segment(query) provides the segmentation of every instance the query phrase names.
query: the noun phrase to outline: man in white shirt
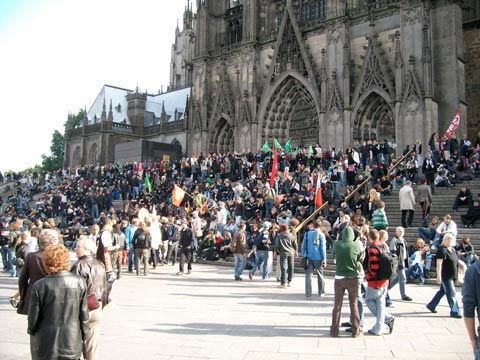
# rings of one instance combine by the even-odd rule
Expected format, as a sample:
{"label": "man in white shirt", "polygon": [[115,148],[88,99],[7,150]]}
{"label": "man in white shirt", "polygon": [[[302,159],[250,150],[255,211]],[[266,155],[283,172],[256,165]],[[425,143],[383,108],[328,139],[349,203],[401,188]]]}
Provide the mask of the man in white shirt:
{"label": "man in white shirt", "polygon": [[219,204],[219,208],[217,212],[217,229],[224,237],[225,228],[227,221],[228,214],[223,201],[222,201],[217,204]]}
{"label": "man in white shirt", "polygon": [[458,232],[456,223],[452,220],[451,215],[447,213],[444,217],[444,221],[438,226],[436,230],[436,234],[432,245],[432,249],[433,249],[437,248],[440,244],[445,234],[449,233],[453,235],[456,239]]}

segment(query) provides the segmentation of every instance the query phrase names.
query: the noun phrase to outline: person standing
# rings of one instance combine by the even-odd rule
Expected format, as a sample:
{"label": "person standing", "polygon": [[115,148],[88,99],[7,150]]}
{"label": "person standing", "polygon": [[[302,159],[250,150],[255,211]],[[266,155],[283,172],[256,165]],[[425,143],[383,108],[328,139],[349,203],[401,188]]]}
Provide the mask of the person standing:
{"label": "person standing", "polygon": [[83,278],[87,288],[87,296],[95,293],[100,306],[96,309],[89,309],[89,330],[86,338],[84,352],[84,358],[90,360],[94,360],[98,359],[98,344],[103,316],[102,304],[106,304],[107,296],[106,274],[104,265],[95,258],[96,248],[94,242],[86,236],[82,235],[77,243],[75,250],[77,258],[77,262],[72,267],[71,272]]}
{"label": "person standing", "polygon": [[430,209],[432,202],[432,193],[430,188],[427,184],[427,180],[424,176],[420,181],[420,185],[417,188],[416,198],[419,202],[421,206],[422,210],[422,226],[426,226],[424,225],[427,224],[426,218],[427,219],[430,213]]}
{"label": "person standing", "polygon": [[38,239],[39,251],[35,252],[30,252],[27,256],[22,271],[19,276],[18,284],[20,295],[20,303],[17,308],[17,312],[24,315],[28,315],[29,302],[33,285],[39,280],[48,275],[43,262],[44,251],[47,246],[59,243],[59,238],[57,230],[45,229],[41,231]]}
{"label": "person standing", "polygon": [[360,316],[358,306],[358,280],[357,265],[362,255],[362,250],[358,242],[354,240],[354,232],[351,226],[348,226],[342,231],[342,241],[336,241],[333,246],[333,254],[336,264],[334,287],[335,298],[334,299],[334,306],[332,312],[332,320],[330,330],[330,336],[334,337],[338,337],[339,333],[339,329],[341,312],[345,290],[348,292],[349,303],[350,307],[350,322],[352,326],[352,337],[356,337],[360,336]]}
{"label": "person standing", "polygon": [[307,300],[310,300],[312,295],[312,274],[315,272],[317,276],[318,286],[318,293],[320,297],[323,294],[325,289],[325,283],[323,275],[324,268],[326,267],[326,240],[325,236],[321,230],[323,220],[317,219],[314,224],[314,228],[308,231],[304,235],[303,240],[301,245],[302,257],[308,259],[308,266],[305,270],[305,296]]}
{"label": "person standing", "polygon": [[403,227],[399,226],[396,229],[396,236],[391,239],[390,246],[390,252],[396,254],[398,258],[398,264],[397,277],[391,279],[389,287],[391,290],[398,282],[402,299],[402,300],[407,301],[412,301],[412,298],[406,295],[406,285],[407,279],[406,274],[406,270],[409,266],[408,261],[409,260],[407,244],[404,237],[405,231]]}
{"label": "person standing", "polygon": [[469,267],[465,275],[462,290],[463,313],[465,325],[474,352],[475,360],[480,360],[480,345],[478,341],[477,329],[475,325],[475,311],[477,314],[477,318],[480,324],[480,313],[479,309],[480,299],[480,262],[476,262],[474,265]]}
{"label": "person standing", "polygon": [[132,240],[132,244],[135,251],[136,257],[136,275],[139,276],[140,274],[140,265],[143,261],[144,269],[144,276],[148,276],[149,272],[149,257],[151,245],[151,236],[147,224],[143,221],[142,221],[139,228],[136,231]]}
{"label": "person standing", "polygon": [[368,252],[368,267],[366,273],[366,278],[368,285],[366,292],[365,299],[366,304],[369,309],[376,318],[376,322],[372,328],[368,330],[368,333],[375,336],[380,336],[382,333],[382,328],[383,324],[387,324],[390,333],[392,333],[395,319],[386,309],[386,296],[388,289],[388,279],[379,279],[377,275],[380,268],[380,262],[381,252],[385,251],[389,251],[388,246],[380,241],[380,236],[378,231],[374,229],[370,229],[368,235],[370,245],[367,250]]}
{"label": "person standing", "polygon": [[427,180],[427,182],[431,189],[431,192],[434,193],[435,183],[435,177],[437,170],[437,165],[436,161],[433,156],[433,154],[431,150],[429,150],[425,159],[424,160],[422,167],[422,171]]}
{"label": "person standing", "polygon": [[88,321],[89,317],[87,303],[87,289],[85,283],[80,277],[69,272],[70,264],[70,254],[67,248],[60,244],[48,246],[43,253],[43,263],[48,276],[39,280],[33,285],[29,304],[27,332],[31,335],[31,354],[33,359],[79,359],[82,353],[83,343],[87,338],[89,328]]}
{"label": "person standing", "polygon": [[136,260],[135,251],[132,244],[132,240],[135,233],[138,228],[139,221],[138,218],[133,218],[130,224],[126,227],[125,232],[126,239],[127,243],[128,259],[128,272],[131,273],[133,272],[133,269],[136,265]]}
{"label": "person standing", "polygon": [[[415,199],[412,187],[411,188],[412,182],[409,180],[407,180],[405,185],[399,191],[399,199],[400,207],[402,214],[401,220],[403,228],[411,227],[414,215]],[[405,219],[408,211],[408,220]]]}
{"label": "person standing", "polygon": [[298,256],[297,248],[297,244],[296,240],[286,225],[282,224],[280,227],[280,232],[277,236],[275,240],[275,246],[274,244],[275,251],[279,253],[280,258],[281,274],[281,284],[278,288],[284,288],[291,286],[291,282],[293,278],[294,256]]}
{"label": "person standing", "polygon": [[437,265],[436,269],[437,275],[436,281],[440,288],[429,303],[426,306],[429,311],[436,314],[436,307],[444,295],[446,296],[450,307],[450,316],[454,318],[462,318],[456,297],[455,286],[454,282],[458,275],[457,269],[458,263],[458,258],[454,248],[455,242],[455,238],[452,234],[448,233],[444,237],[441,245],[436,252]]}
{"label": "person standing", "polygon": [[234,255],[235,264],[234,267],[234,276],[235,280],[239,281],[243,280],[241,276],[246,265],[247,259],[245,255],[246,247],[247,244],[246,239],[245,231],[246,225],[242,222],[233,236],[232,240],[229,245],[230,249]]}
{"label": "person standing", "polygon": [[177,272],[177,275],[184,275],[184,268],[185,260],[187,263],[187,270],[186,274],[191,274],[192,268],[193,253],[194,241],[193,231],[188,227],[188,223],[186,220],[182,221],[182,225],[180,233],[179,247],[180,253],[179,272]]}
{"label": "person standing", "polygon": [[107,303],[111,302],[110,295],[111,291],[116,277],[113,272],[113,269],[111,261],[111,252],[118,250],[119,246],[113,244],[113,240],[112,231],[113,227],[111,218],[103,217],[102,220],[102,229],[98,243],[96,258],[104,264],[106,272],[107,282],[107,295],[108,293]]}

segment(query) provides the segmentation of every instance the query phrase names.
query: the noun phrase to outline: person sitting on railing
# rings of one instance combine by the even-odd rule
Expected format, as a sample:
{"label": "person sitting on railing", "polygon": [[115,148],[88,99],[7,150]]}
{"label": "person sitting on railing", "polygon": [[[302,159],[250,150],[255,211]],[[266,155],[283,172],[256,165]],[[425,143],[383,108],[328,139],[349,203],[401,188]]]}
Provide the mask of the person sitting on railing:
{"label": "person sitting on railing", "polygon": [[[403,187],[405,184],[407,174],[404,163],[402,161],[394,171],[393,185],[393,189],[395,189],[398,187]],[[393,162],[392,165],[393,167]]]}
{"label": "person sitting on railing", "polygon": [[380,192],[382,196],[387,196],[391,195],[392,189],[392,185],[390,181],[386,176],[382,176],[380,180]]}
{"label": "person sitting on railing", "polygon": [[408,163],[406,172],[407,174],[407,179],[411,181],[414,184],[412,185],[416,185],[418,181],[418,168],[417,161],[415,160],[409,160]]}

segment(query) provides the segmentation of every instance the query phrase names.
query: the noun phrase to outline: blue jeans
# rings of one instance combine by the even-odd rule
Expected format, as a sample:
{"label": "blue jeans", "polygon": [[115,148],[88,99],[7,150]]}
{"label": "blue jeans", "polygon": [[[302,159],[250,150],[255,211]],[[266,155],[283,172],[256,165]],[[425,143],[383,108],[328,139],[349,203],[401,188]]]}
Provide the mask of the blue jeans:
{"label": "blue jeans", "polygon": [[292,281],[293,275],[294,262],[294,258],[293,254],[283,253],[284,254],[280,254],[280,259],[281,275],[280,280],[281,278],[281,284],[285,284],[286,282],[290,283]]}
{"label": "blue jeans", "polygon": [[401,297],[404,298],[406,295],[405,291],[407,278],[406,275],[406,271],[403,267],[403,269],[398,269],[397,272],[397,277],[396,277],[390,281],[390,285],[389,287],[390,289],[394,287],[397,283],[399,284]]}
{"label": "blue jeans", "polygon": [[477,342],[477,346],[475,350],[474,351],[474,359],[476,360],[480,360],[480,342]]}
{"label": "blue jeans", "polygon": [[272,209],[274,204],[274,200],[272,199],[266,199],[265,202],[265,217],[266,219],[270,219],[271,217],[271,209]]}
{"label": "blue jeans", "polygon": [[3,246],[1,246],[0,252],[1,252],[3,267],[6,271],[8,269],[9,271],[9,266],[7,258],[8,251],[8,247],[5,245]]}
{"label": "blue jeans", "polygon": [[460,315],[460,312],[457,299],[456,298],[456,293],[453,279],[447,279],[442,281],[440,288],[429,303],[427,305],[428,309],[434,310],[443,296],[445,295],[449,304],[450,308],[450,316],[456,315]]}
{"label": "blue jeans", "polygon": [[409,267],[406,273],[407,280],[412,280],[417,277],[419,278],[422,284],[425,282],[424,266],[418,263],[414,265]]}
{"label": "blue jeans", "polygon": [[426,240],[432,240],[435,238],[436,230],[433,228],[418,227],[418,236]]}
{"label": "blue jeans", "polygon": [[245,268],[247,261],[246,255],[234,253],[234,263],[235,261],[234,270],[235,278],[239,278],[242,274]]}
{"label": "blue jeans", "polygon": [[[324,292],[325,284],[323,273],[323,269],[321,265],[321,260],[312,260],[308,259],[308,267],[305,273],[305,297],[312,297],[312,274],[315,272],[317,276],[318,294],[320,295]],[[318,272],[316,270],[317,268]]]}
{"label": "blue jeans", "polygon": [[133,271],[133,267],[136,267],[136,254],[134,249],[132,248],[134,247],[130,247],[128,253],[128,271],[131,272]]}
{"label": "blue jeans", "polygon": [[256,254],[257,255],[255,264],[251,271],[252,274],[255,274],[256,270],[260,268],[263,263],[262,279],[267,279],[269,276],[269,270],[268,263],[269,251],[267,250],[258,250],[257,249]]}
{"label": "blue jeans", "polygon": [[366,296],[365,301],[367,306],[371,312],[376,318],[376,321],[374,325],[371,330],[373,332],[376,334],[381,334],[383,324],[387,324],[395,318],[392,315],[386,311],[385,300],[386,295],[387,291],[387,286],[378,289],[368,286],[366,292]]}

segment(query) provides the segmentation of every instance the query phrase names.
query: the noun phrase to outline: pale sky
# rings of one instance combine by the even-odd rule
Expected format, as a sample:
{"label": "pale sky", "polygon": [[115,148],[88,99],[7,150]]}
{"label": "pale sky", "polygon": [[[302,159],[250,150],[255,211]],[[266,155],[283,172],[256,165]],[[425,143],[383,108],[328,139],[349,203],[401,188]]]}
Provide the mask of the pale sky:
{"label": "pale sky", "polygon": [[8,170],[19,171],[41,163],[41,154],[49,155],[52,135],[55,129],[64,132],[63,127],[69,112],[77,113],[81,108],[90,107],[104,84],[133,89],[138,85],[140,90],[155,93],[162,87],[165,91],[169,83],[170,50],[174,40],[177,19],[181,30],[183,23],[183,13],[188,0],[0,0],[0,102],[1,146],[3,155],[0,159],[0,170],[4,172]]}

